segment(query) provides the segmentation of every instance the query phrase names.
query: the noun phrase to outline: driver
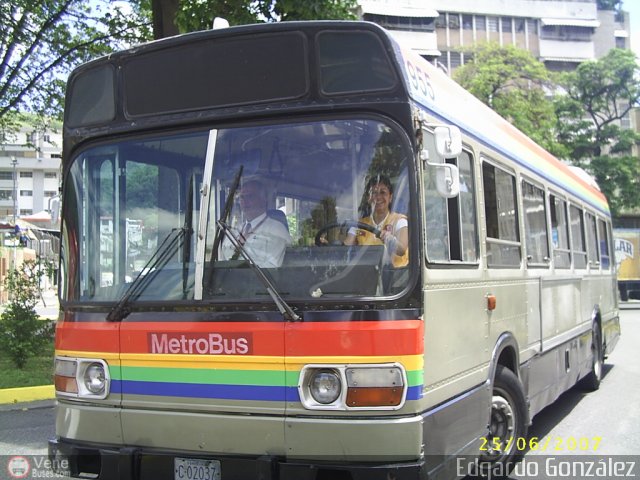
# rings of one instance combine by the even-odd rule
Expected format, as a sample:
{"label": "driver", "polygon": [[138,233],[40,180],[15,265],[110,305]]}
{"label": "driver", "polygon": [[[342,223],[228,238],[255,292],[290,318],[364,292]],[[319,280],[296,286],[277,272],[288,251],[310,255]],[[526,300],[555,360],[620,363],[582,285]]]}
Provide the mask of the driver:
{"label": "driver", "polygon": [[408,262],[408,222],[406,216],[396,212],[390,211],[393,197],[393,189],[390,179],[386,176],[377,174],[369,179],[365,192],[368,197],[368,204],[371,212],[358,221],[370,225],[381,232],[378,236],[368,231],[354,227],[350,229],[344,243],[348,245],[386,245],[385,253],[386,263],[391,263],[395,268],[407,266]]}
{"label": "driver", "polygon": [[[272,268],[279,267],[282,262],[286,248],[292,241],[288,229],[279,221],[267,215],[267,193],[265,185],[259,179],[252,179],[244,182],[239,193],[239,202],[243,218],[243,222],[238,226],[236,235],[250,256],[259,267]],[[226,260],[234,260],[242,257],[240,252],[226,238],[221,247],[221,259]]]}

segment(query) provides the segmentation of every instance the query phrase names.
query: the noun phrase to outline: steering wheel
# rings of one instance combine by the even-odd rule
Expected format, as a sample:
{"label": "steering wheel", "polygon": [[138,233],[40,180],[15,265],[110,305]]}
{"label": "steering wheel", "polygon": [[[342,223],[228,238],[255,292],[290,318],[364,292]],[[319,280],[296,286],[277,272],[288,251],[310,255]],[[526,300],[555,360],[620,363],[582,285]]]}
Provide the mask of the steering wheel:
{"label": "steering wheel", "polygon": [[358,221],[346,221],[348,222],[336,223],[332,223],[322,226],[318,231],[315,236],[315,246],[326,246],[330,245],[321,241],[322,236],[326,234],[330,230],[336,228],[344,228],[345,226],[354,227],[360,229],[365,230],[373,234],[378,238],[381,232],[381,231],[375,227],[366,223]]}

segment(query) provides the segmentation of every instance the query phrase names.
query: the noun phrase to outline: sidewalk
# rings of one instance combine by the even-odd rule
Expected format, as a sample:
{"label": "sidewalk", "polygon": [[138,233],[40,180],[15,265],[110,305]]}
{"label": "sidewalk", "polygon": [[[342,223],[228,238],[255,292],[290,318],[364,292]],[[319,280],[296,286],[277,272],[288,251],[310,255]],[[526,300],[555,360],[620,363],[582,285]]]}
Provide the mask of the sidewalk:
{"label": "sidewalk", "polygon": [[42,295],[35,308],[36,312],[43,318],[54,320],[58,319],[59,304],[57,287],[48,289],[42,291]]}
{"label": "sidewalk", "polygon": [[[56,320],[58,318],[59,304],[57,293],[57,288],[51,288],[49,289],[42,290],[42,294],[35,307],[36,311],[42,319]],[[5,304],[0,304],[0,313],[4,312]]]}

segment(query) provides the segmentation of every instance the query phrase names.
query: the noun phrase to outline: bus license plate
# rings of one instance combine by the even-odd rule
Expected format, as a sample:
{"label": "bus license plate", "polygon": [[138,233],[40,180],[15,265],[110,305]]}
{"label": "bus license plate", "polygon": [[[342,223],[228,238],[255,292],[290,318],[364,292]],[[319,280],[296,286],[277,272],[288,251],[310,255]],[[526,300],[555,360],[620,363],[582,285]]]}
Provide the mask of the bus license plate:
{"label": "bus license plate", "polygon": [[174,458],[174,480],[221,480],[221,474],[220,461],[216,460],[195,459],[183,458]]}

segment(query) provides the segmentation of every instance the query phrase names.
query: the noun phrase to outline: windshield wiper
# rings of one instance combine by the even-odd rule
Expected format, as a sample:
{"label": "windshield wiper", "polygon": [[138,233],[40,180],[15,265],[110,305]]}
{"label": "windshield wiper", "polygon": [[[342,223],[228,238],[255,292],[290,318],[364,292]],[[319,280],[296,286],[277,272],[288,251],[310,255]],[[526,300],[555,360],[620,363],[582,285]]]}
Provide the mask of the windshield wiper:
{"label": "windshield wiper", "polygon": [[[222,216],[220,220],[225,224],[227,223],[229,218],[234,201],[235,195],[239,187],[240,181],[243,171],[244,166],[241,165],[235,177],[224,206]],[[213,280],[214,270],[215,264],[218,258],[220,244],[222,237],[222,233],[221,229],[217,229],[214,239],[210,260],[210,264],[209,273],[207,281],[207,285],[213,285]]]}
{"label": "windshield wiper", "polygon": [[194,191],[195,175],[192,175],[190,179],[190,185],[188,194],[188,198],[185,215],[185,219],[183,227],[184,235],[184,245],[182,258],[183,264],[183,300],[187,300],[187,290],[189,274],[189,265],[191,254],[191,245],[193,213],[193,197]]}
{"label": "windshield wiper", "polygon": [[137,299],[144,291],[158,273],[170,260],[174,252],[183,245],[185,238],[191,231],[190,227],[185,227],[182,228],[172,229],[152,255],[148,261],[129,286],[121,298],[106,317],[107,321],[114,322],[121,321],[131,313],[131,303]]}
{"label": "windshield wiper", "polygon": [[[240,181],[243,171],[244,166],[241,165],[235,177],[224,206],[223,213],[220,219],[225,225],[227,224],[231,211],[236,193],[239,187]],[[214,237],[213,248],[211,255],[211,264],[213,265],[217,259],[219,247],[222,237],[219,229]],[[212,273],[210,273],[210,282],[211,280]]]}
{"label": "windshield wiper", "polygon": [[220,230],[224,232],[234,248],[246,259],[251,268],[263,285],[273,300],[276,306],[285,319],[289,321],[301,321],[302,319],[282,297],[266,274],[259,265],[257,265],[243,244],[235,235],[231,230],[227,223],[222,220],[218,220],[217,224]]}

